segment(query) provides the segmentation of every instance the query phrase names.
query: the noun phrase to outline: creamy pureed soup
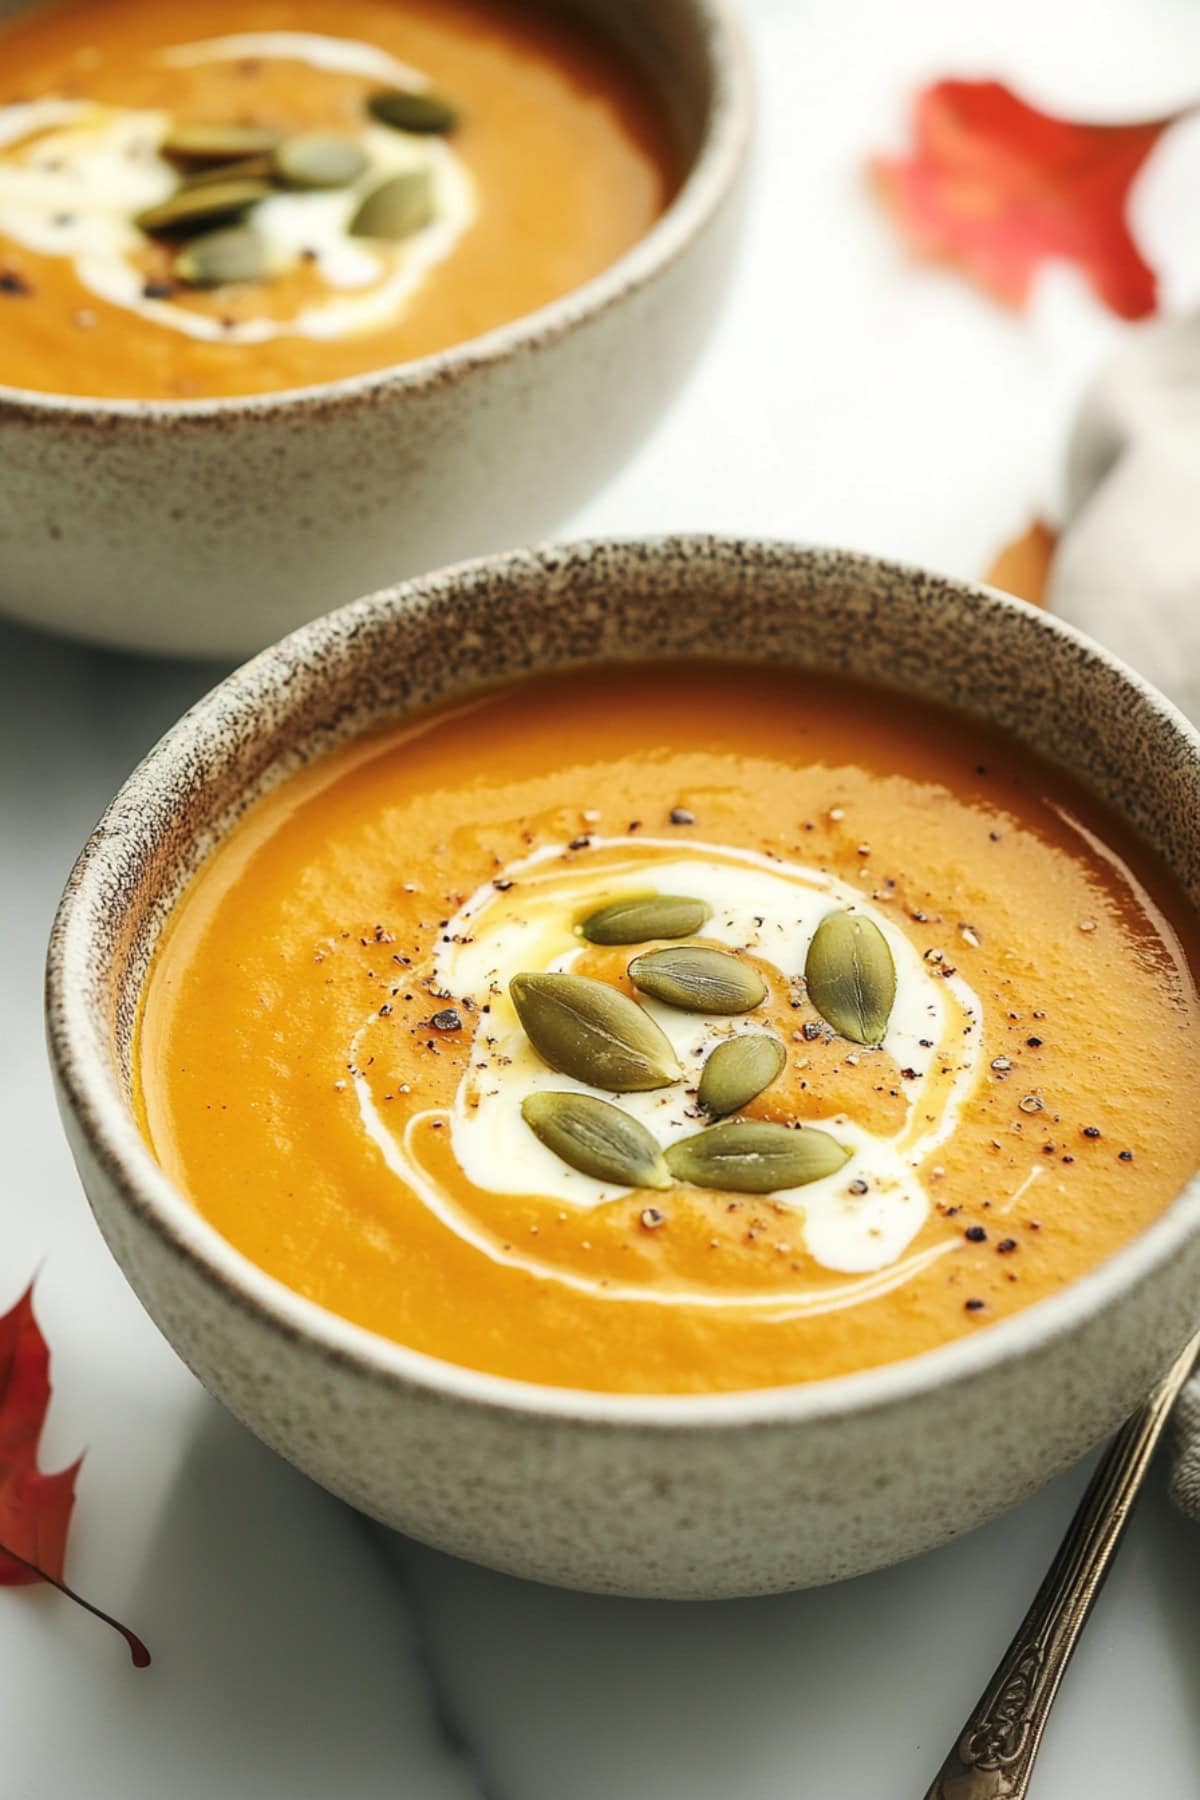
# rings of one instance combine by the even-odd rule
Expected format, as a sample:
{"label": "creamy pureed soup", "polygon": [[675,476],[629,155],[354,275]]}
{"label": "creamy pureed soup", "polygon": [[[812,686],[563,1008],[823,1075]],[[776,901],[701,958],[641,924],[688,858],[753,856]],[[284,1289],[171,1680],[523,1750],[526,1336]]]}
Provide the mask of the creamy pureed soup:
{"label": "creamy pureed soup", "polygon": [[1172,1199],[1200,1163],[1195,921],[1161,869],[1093,800],[999,735],[913,700],[776,667],[617,666],[531,680],[354,743],[293,777],[256,805],[211,858],[180,902],[147,982],[136,1061],[144,1131],[162,1167],[230,1241],[289,1286],[338,1313],[436,1357],[536,1382],[632,1392],[706,1392],[802,1381],[885,1363],[974,1332],[1061,1288],[1137,1233]]}
{"label": "creamy pureed soup", "polygon": [[661,104],[628,62],[566,10],[532,0],[285,0],[69,0],[35,7],[0,25],[0,382],[59,394],[175,400],[261,393],[330,381],[441,350],[536,309],[599,273],[646,233],[676,187],[679,160]]}

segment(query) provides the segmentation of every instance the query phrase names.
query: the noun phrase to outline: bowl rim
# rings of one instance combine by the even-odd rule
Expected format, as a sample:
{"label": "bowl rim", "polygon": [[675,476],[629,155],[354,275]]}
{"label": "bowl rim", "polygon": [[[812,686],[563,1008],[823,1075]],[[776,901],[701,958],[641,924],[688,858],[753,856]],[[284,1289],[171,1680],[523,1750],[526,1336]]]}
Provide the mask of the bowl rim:
{"label": "bowl rim", "polygon": [[[382,618],[427,599],[442,602],[473,581],[535,566],[548,574],[566,558],[631,552],[659,560],[714,555],[806,561],[844,572],[868,570],[919,583],[931,573],[918,564],[806,542],[700,533],[656,536],[604,536],[489,554],[373,593],[305,624],[219,681],[162,736],[124,782],[80,852],[55,915],[48,948],[45,997],[47,1043],[60,1106],[82,1133],[90,1155],[112,1181],[125,1204],[220,1297],[286,1339],[304,1338],[328,1361],[384,1387],[427,1394],[492,1413],[631,1431],[716,1431],[840,1420],[880,1411],[1045,1351],[1154,1275],[1200,1227],[1200,1176],[1193,1176],[1152,1224],[1065,1288],[978,1332],[896,1362],[810,1382],[711,1394],[635,1394],[551,1386],[459,1365],[388,1339],[307,1299],[252,1262],[199,1213],[158,1166],[108,1071],[103,1021],[93,1020],[70,972],[90,960],[89,915],[112,909],[122,845],[119,816],[161,786],[164,773],[184,774],[196,733],[251,717],[262,693],[281,686],[297,661],[319,665],[330,634],[348,614]],[[1158,690],[1080,630],[1022,600],[971,580],[939,575],[937,579],[976,606],[1024,618],[1027,627],[1067,641],[1091,663],[1115,674],[1182,739],[1200,764],[1200,731]]]}
{"label": "bowl rim", "polygon": [[45,422],[58,418],[107,425],[121,419],[174,428],[236,418],[267,422],[340,404],[373,404],[392,396],[445,388],[497,364],[553,345],[643,288],[676,262],[705,230],[738,180],[748,153],[754,120],[754,90],[745,33],[728,0],[681,0],[695,20],[705,53],[710,92],[701,138],[680,187],[658,219],[627,251],[589,280],[537,309],[440,351],[334,380],[266,393],[203,399],[158,400],[64,395],[0,383],[0,423],[17,418]]}

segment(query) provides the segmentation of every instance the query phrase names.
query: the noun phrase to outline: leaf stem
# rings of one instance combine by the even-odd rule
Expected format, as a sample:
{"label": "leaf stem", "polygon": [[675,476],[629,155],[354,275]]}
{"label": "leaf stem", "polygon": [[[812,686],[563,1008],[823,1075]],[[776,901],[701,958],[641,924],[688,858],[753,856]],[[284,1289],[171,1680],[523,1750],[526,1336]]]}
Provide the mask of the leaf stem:
{"label": "leaf stem", "polygon": [[148,1649],[138,1635],[111,1615],[89,1601],[74,1590],[4,1544],[0,1542],[0,1556],[8,1557],[42,1581],[52,1586],[70,1600],[105,1623],[124,1638],[128,1646],[133,1664],[137,1668],[144,1668],[150,1665],[151,1657]]}

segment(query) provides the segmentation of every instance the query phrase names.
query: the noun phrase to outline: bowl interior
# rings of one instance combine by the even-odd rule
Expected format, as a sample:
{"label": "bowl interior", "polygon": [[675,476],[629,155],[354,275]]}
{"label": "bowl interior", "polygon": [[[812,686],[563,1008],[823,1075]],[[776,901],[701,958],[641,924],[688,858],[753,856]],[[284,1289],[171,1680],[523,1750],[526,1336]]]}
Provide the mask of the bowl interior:
{"label": "bowl interior", "polygon": [[[154,1185],[165,1186],[136,1134],[129,1105],[132,1045],[140,990],[164,922],[180,892],[223,833],[254,800],[300,765],[367,728],[510,677],[591,660],[697,657],[786,662],[796,670],[796,705],[803,708],[806,682],[820,671],[836,671],[942,702],[998,725],[1084,782],[1159,852],[1194,905],[1200,901],[1200,738],[1175,710],[1122,666],[1068,628],[1019,601],[913,569],[845,552],[708,537],[577,544],[490,558],[357,602],[307,626],[242,668],[200,702],[156,747],[112,804],[72,873],[51,953],[50,1028],[59,1073],[95,1144],[152,1212]],[[970,1353],[986,1356],[1030,1331],[1028,1313],[981,1334]],[[877,1371],[839,1381],[879,1386]],[[244,1260],[228,1246],[225,1274]],[[1029,1310],[1069,1305],[1069,1294]],[[954,1345],[917,1360],[946,1358]]]}
{"label": "bowl interior", "polygon": [[[720,204],[742,164],[749,134],[750,106],[749,76],[741,36],[721,0],[551,0],[550,4],[600,32],[642,72],[669,119],[681,153],[680,186],[661,217],[625,255],[578,288],[479,337],[400,364],[385,365],[364,374],[260,396],[235,396],[209,401],[148,402],[67,397],[0,384],[0,402],[17,395],[25,408],[81,411],[98,415],[126,413],[196,415],[243,410],[264,412],[314,394],[324,399],[399,376],[415,386],[482,358],[506,354],[522,342],[569,327],[618,293],[623,283],[639,281],[672,257]],[[5,21],[54,0],[0,0],[0,27]]]}

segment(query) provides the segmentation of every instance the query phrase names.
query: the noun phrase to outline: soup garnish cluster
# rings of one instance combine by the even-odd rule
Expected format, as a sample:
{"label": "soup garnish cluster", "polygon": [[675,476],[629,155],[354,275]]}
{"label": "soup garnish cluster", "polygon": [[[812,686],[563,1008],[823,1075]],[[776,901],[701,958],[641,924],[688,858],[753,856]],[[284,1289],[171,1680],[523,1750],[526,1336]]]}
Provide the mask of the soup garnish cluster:
{"label": "soup garnish cluster", "polygon": [[[586,1174],[636,1187],[667,1188],[675,1180],[712,1189],[760,1193],[796,1188],[837,1172],[854,1154],[826,1132],[746,1119],[712,1125],[661,1150],[650,1130],[614,1105],[587,1094],[553,1090],[531,1093],[522,1101],[522,1117],[539,1138],[564,1161]],[[509,990],[523,1028],[548,1067],[609,1092],[622,1093],[667,1087],[685,1079],[668,1038],[636,1002],[603,981],[568,973],[514,976]],[[871,919],[845,911],[831,911],[813,933],[804,970],[808,993],[815,1010],[841,1035],[874,1048],[882,1042],[895,997],[895,965],[883,934]],[[746,1015],[766,1000],[767,986],[753,964],[724,948],[699,945],[643,951],[626,969],[633,987],[668,1007],[691,1014]],[[719,1118],[739,1112],[775,1081],[786,1061],[784,1046],[772,1033],[751,1032],[717,1041],[706,1055],[696,1092],[701,1111]],[[708,903],[684,896],[646,894],[604,904],[581,920],[580,937],[609,946],[691,936],[712,914]]]}
{"label": "soup garnish cluster", "polygon": [[[445,926],[430,974],[431,992],[460,1002],[438,1018],[474,1021],[474,1037],[455,1105],[448,1113],[416,1113],[398,1140],[378,1111],[366,1072],[379,1022],[368,1018],[349,1049],[368,1132],[399,1175],[452,1230],[494,1254],[497,1247],[421,1158],[421,1126],[447,1125],[454,1161],[478,1195],[535,1192],[584,1210],[642,1191],[686,1187],[728,1194],[767,1195],[794,1212],[810,1255],[828,1269],[860,1274],[894,1266],[929,1215],[921,1164],[948,1135],[980,1072],[981,1013],[976,996],[956,972],[926,961],[880,912],[827,873],[717,844],[695,843],[684,858],[673,840],[641,840],[633,867],[625,843],[592,837],[583,849],[547,844],[484,885]],[[793,1037],[844,1041],[849,1062],[887,1048],[909,1086],[898,1129],[880,1131],[844,1112],[802,1122],[770,1092],[789,1061],[781,1032],[761,1020],[782,1005],[816,1012]],[[599,978],[574,965],[596,955],[611,960]],[[725,1304],[759,1304],[749,1293],[726,1294]],[[514,1251],[523,1266],[542,1261]]]}
{"label": "soup garnish cluster", "polygon": [[[447,142],[460,122],[456,107],[424,86],[422,74],[371,45],[299,31],[249,33],[166,48],[159,55],[165,67],[238,59],[290,63],[392,83],[371,90],[345,128],[286,131],[237,118],[200,122],[172,117],[169,111],[50,96],[0,106],[0,232],[34,252],[70,258],[82,286],[99,299],[191,337],[251,343],[288,333],[322,339],[378,324],[396,313],[430,265],[448,254],[476,211],[473,182]],[[222,320],[179,303],[188,293],[240,283],[270,283],[309,264],[319,265],[327,293],[284,315]]]}

